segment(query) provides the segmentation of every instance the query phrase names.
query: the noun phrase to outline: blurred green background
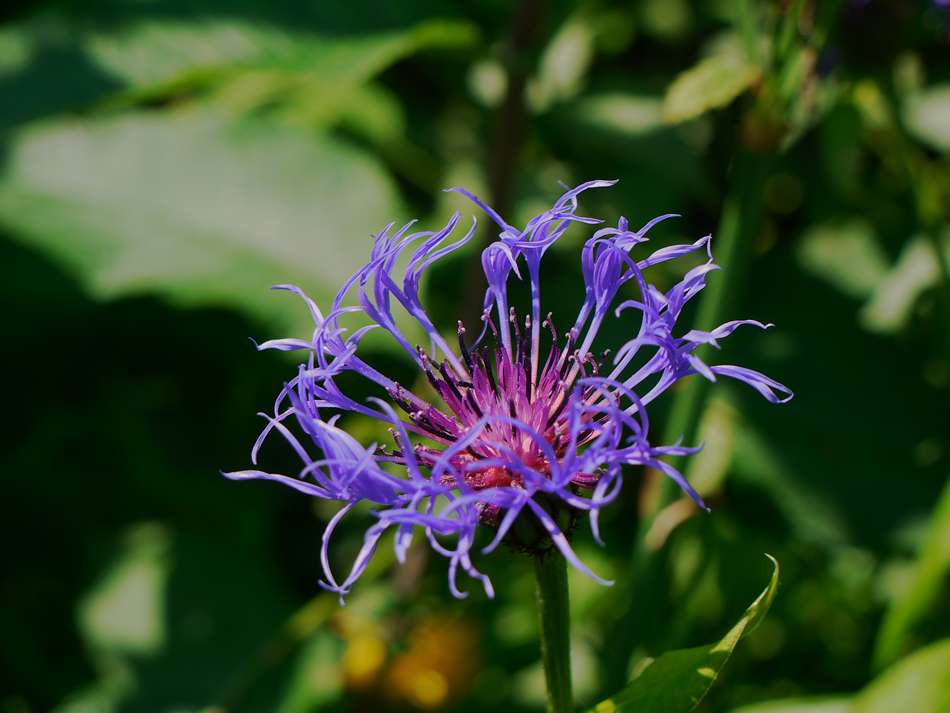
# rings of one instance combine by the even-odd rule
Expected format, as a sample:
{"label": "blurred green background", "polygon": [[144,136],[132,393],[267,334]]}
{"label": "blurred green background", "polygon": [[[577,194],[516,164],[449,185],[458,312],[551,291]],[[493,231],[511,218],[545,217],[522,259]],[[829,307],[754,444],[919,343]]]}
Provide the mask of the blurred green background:
{"label": "blurred green background", "polygon": [[[699,710],[712,713],[777,699],[831,696],[820,710],[837,713],[885,667],[950,634],[950,458],[950,160],[950,7],[946,2],[794,0],[485,1],[409,0],[111,0],[62,2],[7,0],[0,9],[0,289],[4,314],[0,614],[0,709],[3,713],[123,711],[540,711],[543,697],[532,567],[521,557],[498,552],[475,563],[493,577],[498,597],[489,602],[476,583],[464,602],[449,597],[445,562],[420,547],[399,567],[385,543],[343,609],[318,587],[320,535],[335,509],[270,483],[230,483],[218,471],[250,467],[249,450],[282,383],[296,372],[293,356],[256,352],[248,337],[309,336],[309,317],[298,299],[266,288],[292,281],[324,304],[369,253],[372,232],[416,216],[428,230],[469,205],[440,189],[458,185],[480,195],[516,224],[550,205],[565,184],[616,177],[618,186],[583,194],[580,213],[639,225],[663,212],[683,215],[652,230],[653,245],[695,240],[711,232],[721,272],[710,277],[704,319],[755,318],[777,326],[735,334],[714,358],[759,369],[796,391],[791,403],[774,407],[736,383],[669,394],[651,413],[654,437],[684,434],[707,449],[684,467],[713,514],[670,499],[654,473],[628,472],[621,498],[603,514],[604,550],[581,527],[575,546],[595,571],[618,582],[608,589],[572,573],[575,690],[587,707],[619,689],[639,659],[721,637],[769,579],[769,551],[781,564],[781,588],[767,620],[739,647]],[[433,318],[448,330],[479,301],[477,245],[431,273],[426,289]],[[577,248],[588,234],[578,225],[550,257],[546,282],[556,318],[572,320],[583,290]],[[335,566],[352,560],[371,515],[346,519],[335,535]],[[292,452],[276,439],[261,454],[267,471],[297,472]],[[412,383],[412,364],[381,346],[375,358]],[[679,264],[647,275],[666,289],[691,265]]]}

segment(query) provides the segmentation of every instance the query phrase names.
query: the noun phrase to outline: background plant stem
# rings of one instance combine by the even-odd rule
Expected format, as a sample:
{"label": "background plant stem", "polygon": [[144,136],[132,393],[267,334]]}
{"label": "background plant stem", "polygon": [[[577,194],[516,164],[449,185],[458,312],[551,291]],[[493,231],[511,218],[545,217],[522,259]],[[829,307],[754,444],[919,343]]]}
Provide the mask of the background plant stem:
{"label": "background plant stem", "polygon": [[[736,156],[731,191],[725,202],[718,227],[713,236],[712,249],[716,264],[722,268],[721,272],[709,275],[698,306],[694,329],[710,331],[732,317],[731,313],[746,282],[746,275],[754,250],[754,242],[761,229],[763,217],[762,188],[774,161],[771,157],[750,153],[740,148]],[[686,381],[686,387],[677,393],[660,443],[673,443],[682,436],[685,445],[694,445],[698,424],[710,381],[698,376]],[[672,480],[665,478],[659,502],[651,516],[655,515],[677,495],[678,488]],[[707,363],[714,361],[715,351],[707,345],[695,352]],[[674,467],[680,468],[685,460],[684,455],[668,459]]]}
{"label": "background plant stem", "polygon": [[[745,283],[745,276],[753,251],[753,244],[763,221],[762,185],[772,167],[774,158],[738,149],[732,170],[731,185],[712,244],[713,256],[723,272],[710,275],[699,305],[694,328],[709,331],[727,319]],[[642,512],[634,546],[632,577],[621,609],[627,613],[613,630],[614,643],[603,648],[612,654],[603,661],[607,689],[610,693],[623,687],[626,682],[631,656],[638,646],[647,647],[657,625],[667,622],[661,611],[666,604],[665,549],[653,550],[646,545],[646,536],[664,507],[677,498],[678,488],[672,480],[663,477],[659,496],[654,503]],[[684,388],[676,394],[661,443],[672,443],[681,438],[685,445],[696,445],[698,425],[710,383],[702,377],[692,376]],[[696,352],[707,363],[712,362],[709,348]],[[667,459],[674,467],[681,468],[683,457]]]}
{"label": "background plant stem", "polygon": [[[504,99],[495,112],[486,172],[491,205],[499,215],[510,221],[515,180],[519,173],[519,167],[527,126],[527,110],[524,97],[527,81],[534,68],[536,51],[541,39],[546,0],[519,0],[512,11],[509,32],[501,52],[501,58],[506,70],[507,87]],[[478,239],[479,251],[473,252],[471,266],[467,273],[461,308],[463,324],[478,325],[481,316],[487,282],[481,268],[481,251],[495,239],[498,228],[489,219],[481,220]]]}
{"label": "background plant stem", "polygon": [[542,656],[547,696],[547,710],[551,713],[574,713],[570,657],[570,604],[566,560],[557,550],[542,558],[534,558],[537,583],[537,594],[541,624]]}

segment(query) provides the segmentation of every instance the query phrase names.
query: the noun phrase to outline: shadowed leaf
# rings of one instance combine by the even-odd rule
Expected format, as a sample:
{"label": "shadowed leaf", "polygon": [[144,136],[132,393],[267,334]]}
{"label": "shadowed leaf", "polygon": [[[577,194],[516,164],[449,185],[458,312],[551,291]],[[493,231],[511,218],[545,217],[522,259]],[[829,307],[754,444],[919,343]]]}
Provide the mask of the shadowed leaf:
{"label": "shadowed leaf", "polygon": [[777,591],[779,571],[777,562],[769,555],[775,567],[770,583],[725,637],[714,644],[689,649],[667,652],[641,669],[640,673],[618,694],[594,707],[590,713],[687,713],[695,708],[714,682],[739,640],[753,631],[765,616]]}

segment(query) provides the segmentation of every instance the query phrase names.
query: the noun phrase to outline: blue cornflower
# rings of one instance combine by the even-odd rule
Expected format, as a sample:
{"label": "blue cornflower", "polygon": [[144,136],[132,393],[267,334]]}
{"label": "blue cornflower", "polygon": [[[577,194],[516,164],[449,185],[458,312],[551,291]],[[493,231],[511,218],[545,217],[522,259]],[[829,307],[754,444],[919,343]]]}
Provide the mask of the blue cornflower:
{"label": "blue cornflower", "polygon": [[[225,474],[232,479],[262,478],[279,481],[307,494],[345,503],[324,531],[321,556],[325,578],[320,585],[344,596],[365,568],[385,530],[395,526],[395,554],[402,563],[416,527],[421,525],[432,548],[450,559],[449,586],[455,597],[465,596],[455,585],[459,567],[482,583],[488,596],[494,595],[490,581],[473,566],[470,556],[479,524],[491,527],[495,536],[483,554],[503,543],[536,552],[555,547],[579,570],[604,585],[574,554],[568,537],[579,516],[588,512],[595,539],[601,544],[597,514],[620,493],[623,465],[651,466],[667,474],[700,506],[704,503],[679,472],[659,458],[694,453],[700,449],[649,444],[646,406],[683,376],[698,373],[714,382],[718,374],[749,383],[771,402],[787,402],[792,392],[760,373],[737,366],[707,366],[693,353],[700,344],[713,344],[743,324],[769,327],[753,320],[731,321],[710,332],[692,330],[677,338],[672,332],[685,304],[703,289],[707,274],[714,269],[708,236],[692,244],[666,247],[639,261],[630,252],[665,215],[632,232],[623,217],[616,228],[601,228],[583,245],[581,266],[587,292],[574,324],[561,340],[542,310],[540,267],[543,256],[572,223],[596,224],[602,221],[576,215],[578,194],[590,188],[610,186],[616,181],[593,181],[566,192],[551,209],[531,219],[522,231],[511,226],[475,196],[454,187],[488,214],[501,230],[499,238],[481,253],[487,285],[480,337],[468,345],[464,326],[459,322],[457,347],[451,346],[433,324],[419,298],[420,279],[428,267],[463,246],[475,234],[475,223],[458,242],[445,244],[462,218],[457,212],[441,231],[410,233],[412,222],[390,235],[393,223],[375,237],[369,262],[344,283],[326,314],[295,285],[278,286],[297,293],[308,303],[316,327],[311,340],[281,339],[260,344],[259,349],[309,350],[309,359],[280,393],[273,414],[251,453],[254,463],[263,439],[275,429],[288,440],[304,463],[296,478],[253,470]],[[361,339],[373,328],[384,328],[415,362],[439,398],[429,403],[367,364],[358,354]],[[339,582],[329,567],[328,545],[336,525],[356,503],[365,500],[378,507],[349,575]],[[635,309],[642,317],[638,334],[621,346],[608,367],[590,349],[606,317]],[[644,280],[645,268],[704,249],[709,259],[665,294]],[[395,447],[363,446],[336,424],[342,411],[362,414],[389,424]],[[337,388],[336,377],[351,371],[382,387],[390,398],[357,403]],[[429,337],[429,350],[411,344],[393,316],[394,301],[413,317]],[[511,274],[529,286],[531,304],[522,326],[509,302],[508,284]],[[314,458],[284,423],[291,415],[321,453]],[[339,319],[353,312],[363,313],[373,323],[348,334]],[[613,304],[621,285],[634,280],[641,298]],[[635,390],[649,378],[653,385],[641,395]],[[358,304],[347,303],[352,291]]]}

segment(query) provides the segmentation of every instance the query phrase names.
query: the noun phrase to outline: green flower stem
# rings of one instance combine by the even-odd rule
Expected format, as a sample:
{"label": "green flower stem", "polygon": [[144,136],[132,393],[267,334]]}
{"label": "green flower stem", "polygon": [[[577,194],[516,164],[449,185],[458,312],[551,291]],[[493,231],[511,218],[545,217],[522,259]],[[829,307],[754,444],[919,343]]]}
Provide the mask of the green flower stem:
{"label": "green flower stem", "polygon": [[555,550],[542,558],[534,557],[537,583],[537,594],[540,614],[542,654],[547,696],[547,709],[549,713],[573,713],[574,708],[570,659],[570,604],[566,561],[559,551]]}

